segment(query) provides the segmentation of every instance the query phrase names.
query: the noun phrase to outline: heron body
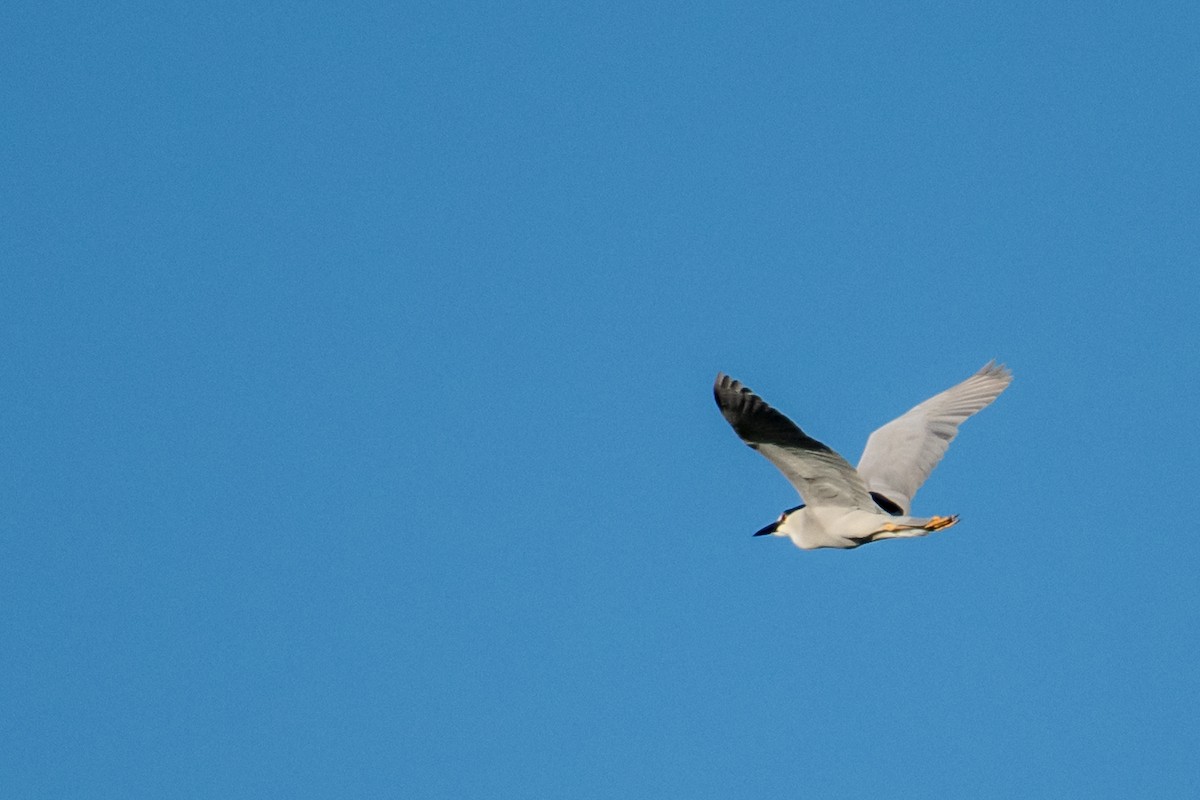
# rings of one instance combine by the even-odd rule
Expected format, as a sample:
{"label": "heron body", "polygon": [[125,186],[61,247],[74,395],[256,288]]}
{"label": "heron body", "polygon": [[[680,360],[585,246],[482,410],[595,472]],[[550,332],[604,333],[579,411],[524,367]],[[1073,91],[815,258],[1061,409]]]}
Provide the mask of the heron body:
{"label": "heron body", "polygon": [[924,535],[956,524],[958,516],[921,518],[908,516],[892,516],[880,509],[874,510],[829,506],[810,507],[806,506],[781,517],[767,534],[790,538],[797,547],[808,550],[822,548],[851,549],[870,542],[891,538],[904,538]]}

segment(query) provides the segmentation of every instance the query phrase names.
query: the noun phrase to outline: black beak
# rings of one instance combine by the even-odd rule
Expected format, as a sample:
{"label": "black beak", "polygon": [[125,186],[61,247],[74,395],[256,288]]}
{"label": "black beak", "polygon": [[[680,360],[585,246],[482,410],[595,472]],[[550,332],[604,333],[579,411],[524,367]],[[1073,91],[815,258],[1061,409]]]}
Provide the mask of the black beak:
{"label": "black beak", "polygon": [[769,535],[775,533],[780,523],[778,520],[756,532],[753,536],[760,536]]}

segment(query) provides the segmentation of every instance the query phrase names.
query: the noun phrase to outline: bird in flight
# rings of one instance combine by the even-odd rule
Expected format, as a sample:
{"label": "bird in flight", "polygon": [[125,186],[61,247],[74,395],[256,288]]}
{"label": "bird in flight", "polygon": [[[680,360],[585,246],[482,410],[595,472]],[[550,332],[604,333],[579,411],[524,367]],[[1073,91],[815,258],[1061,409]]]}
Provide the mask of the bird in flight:
{"label": "bird in flight", "polygon": [[848,549],[879,540],[922,536],[955,525],[958,516],[909,517],[913,497],[943,456],[962,422],[994,401],[1012,380],[1011,371],[993,361],[959,384],[923,402],[871,434],[857,468],[832,449],[805,434],[798,426],[738,381],[718,372],[713,393],[723,416],[747,445],[761,453],[784,474],[805,502],[783,512],[778,519],[754,535],[787,536],[801,549],[833,548]]}

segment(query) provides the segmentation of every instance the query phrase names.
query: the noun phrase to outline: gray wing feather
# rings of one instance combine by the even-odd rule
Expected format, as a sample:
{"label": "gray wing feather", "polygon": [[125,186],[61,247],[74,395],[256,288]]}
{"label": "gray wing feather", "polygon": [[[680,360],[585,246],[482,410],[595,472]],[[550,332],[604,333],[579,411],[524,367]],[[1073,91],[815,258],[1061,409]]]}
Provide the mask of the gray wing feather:
{"label": "gray wing feather", "polygon": [[900,506],[906,515],[909,511],[914,495],[943,457],[962,422],[991,403],[1011,382],[1013,376],[1007,368],[992,361],[965,381],[925,401],[870,435],[857,471],[871,491],[880,493]]}
{"label": "gray wing feather", "polygon": [[824,505],[876,509],[864,482],[851,464],[830,448],[807,435],[787,417],[773,408],[741,383],[720,372],[714,385],[714,397],[723,415],[744,442],[758,451],[780,470],[809,506]]}

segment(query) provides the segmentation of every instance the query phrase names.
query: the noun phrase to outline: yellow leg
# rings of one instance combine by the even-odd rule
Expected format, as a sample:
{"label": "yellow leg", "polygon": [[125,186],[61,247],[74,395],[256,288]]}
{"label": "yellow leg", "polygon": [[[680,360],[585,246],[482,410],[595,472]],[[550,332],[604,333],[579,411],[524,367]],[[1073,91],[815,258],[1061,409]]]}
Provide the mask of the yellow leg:
{"label": "yellow leg", "polygon": [[924,526],[904,525],[899,525],[892,523],[885,523],[880,527],[879,532],[893,533],[905,531],[919,530],[929,532],[941,530],[952,526],[958,522],[958,517],[956,516],[938,516],[932,517]]}

